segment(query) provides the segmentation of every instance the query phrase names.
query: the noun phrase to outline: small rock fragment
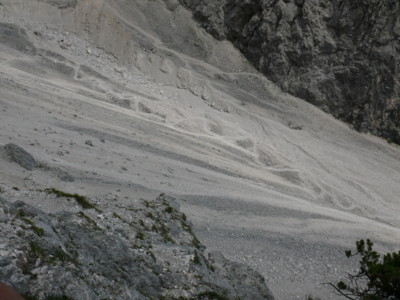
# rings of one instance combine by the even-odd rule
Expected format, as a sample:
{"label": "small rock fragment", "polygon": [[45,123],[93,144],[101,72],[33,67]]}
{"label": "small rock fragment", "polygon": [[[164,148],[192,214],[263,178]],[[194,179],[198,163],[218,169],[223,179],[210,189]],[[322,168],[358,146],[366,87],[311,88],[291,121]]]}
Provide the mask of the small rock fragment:
{"label": "small rock fragment", "polygon": [[296,124],[292,122],[289,122],[288,125],[289,128],[295,130],[301,130],[303,129],[303,125]]}

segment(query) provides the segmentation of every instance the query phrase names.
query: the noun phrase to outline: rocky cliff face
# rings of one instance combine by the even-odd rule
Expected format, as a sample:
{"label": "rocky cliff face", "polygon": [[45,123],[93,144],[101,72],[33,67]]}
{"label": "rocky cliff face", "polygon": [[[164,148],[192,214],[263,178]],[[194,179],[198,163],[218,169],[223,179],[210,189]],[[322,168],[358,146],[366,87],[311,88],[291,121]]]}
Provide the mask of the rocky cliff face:
{"label": "rocky cliff face", "polygon": [[400,3],[396,0],[274,0],[180,0],[182,4],[191,9],[196,19],[212,34],[219,39],[227,39],[233,42],[261,72],[280,86],[283,90],[308,101],[331,113],[336,117],[351,124],[358,130],[373,133],[400,144]]}
{"label": "rocky cliff face", "polygon": [[[0,225],[2,234],[0,236],[0,281],[7,283],[30,299],[52,299],[56,296],[65,299],[197,299],[201,300],[214,299],[273,299],[263,277],[245,265],[228,261],[219,253],[211,253],[206,257],[204,248],[193,233],[185,215],[179,212],[177,203],[163,195],[152,201],[133,201],[126,205],[117,205],[111,198],[104,202],[92,203],[77,210],[49,214],[22,201],[11,202],[16,191],[3,186],[2,191],[8,200],[0,198]],[[65,202],[79,200],[77,195],[67,195],[53,189],[46,192],[29,192],[31,197],[62,197]]]}
{"label": "rocky cliff face", "polygon": [[[201,244],[192,230],[192,226],[174,198],[162,194],[153,201],[141,200],[118,201],[115,197],[87,197],[76,194],[69,194],[54,188],[43,190],[25,190],[0,184],[0,281],[14,288],[28,299],[77,299],[84,300],[107,299],[191,299],[195,300],[224,299],[272,300],[274,299],[263,278],[260,274],[245,265],[228,261],[220,252],[205,253],[206,248]],[[0,158],[19,165],[26,171],[32,171],[37,167],[43,168],[31,155],[16,144],[8,144],[0,148]],[[53,204],[61,199],[61,205]],[[51,201],[44,205],[45,199]]]}

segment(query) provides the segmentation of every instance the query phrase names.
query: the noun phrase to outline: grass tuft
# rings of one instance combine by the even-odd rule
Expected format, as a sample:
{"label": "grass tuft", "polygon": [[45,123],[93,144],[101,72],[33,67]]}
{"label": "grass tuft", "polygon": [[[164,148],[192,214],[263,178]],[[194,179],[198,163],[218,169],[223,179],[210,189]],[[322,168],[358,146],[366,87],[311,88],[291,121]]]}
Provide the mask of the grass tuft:
{"label": "grass tuft", "polygon": [[85,196],[79,195],[75,193],[76,194],[71,194],[58,190],[54,188],[50,188],[52,189],[46,189],[45,191],[49,194],[54,194],[58,197],[61,197],[72,198],[76,200],[78,204],[82,206],[82,208],[87,209],[95,208],[95,205],[89,202]]}
{"label": "grass tuft", "polygon": [[36,233],[39,237],[43,237],[45,233],[43,228],[36,226],[36,224],[31,220],[27,218],[22,218],[23,221],[31,226],[30,229]]}
{"label": "grass tuft", "polygon": [[36,258],[41,258],[45,257],[45,250],[36,242],[33,241],[29,243],[30,248],[31,252],[31,255]]}
{"label": "grass tuft", "polygon": [[170,213],[170,214],[174,212],[174,210],[172,206],[167,206],[165,210],[165,212]]}
{"label": "grass tuft", "polygon": [[197,251],[194,255],[193,262],[195,264],[200,265],[201,263],[200,258],[197,253]]}
{"label": "grass tuft", "polygon": [[82,218],[86,220],[88,224],[92,226],[95,230],[100,230],[101,232],[101,229],[93,219],[92,219],[88,216],[82,212],[78,212],[80,213],[77,213],[77,216]]}
{"label": "grass tuft", "polygon": [[74,259],[72,258],[66,253],[61,249],[57,249],[52,255],[52,256],[48,261],[53,264],[57,262],[55,261],[59,261],[62,263],[71,262],[75,263]]}
{"label": "grass tuft", "polygon": [[136,238],[140,240],[144,240],[145,238],[145,236],[143,232],[139,231],[138,233],[137,231]]}

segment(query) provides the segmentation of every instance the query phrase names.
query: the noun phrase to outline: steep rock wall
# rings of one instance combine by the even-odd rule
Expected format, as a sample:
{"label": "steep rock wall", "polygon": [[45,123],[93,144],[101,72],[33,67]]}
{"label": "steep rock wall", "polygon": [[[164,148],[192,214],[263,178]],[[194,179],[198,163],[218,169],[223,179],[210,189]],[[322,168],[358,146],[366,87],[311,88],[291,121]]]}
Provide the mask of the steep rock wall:
{"label": "steep rock wall", "polygon": [[228,39],[234,43],[260,71],[286,91],[318,106],[338,118],[351,124],[358,130],[375,134],[400,144],[400,2],[396,0],[248,0],[180,0],[182,4],[193,11],[195,19],[201,23],[206,30],[219,39]]}

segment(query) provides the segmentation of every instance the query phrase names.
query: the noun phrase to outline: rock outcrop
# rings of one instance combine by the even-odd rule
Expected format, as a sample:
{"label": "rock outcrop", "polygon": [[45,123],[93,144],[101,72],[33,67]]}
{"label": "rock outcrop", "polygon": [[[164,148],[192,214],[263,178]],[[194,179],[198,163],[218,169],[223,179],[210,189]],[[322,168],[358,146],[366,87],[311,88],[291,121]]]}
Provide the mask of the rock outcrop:
{"label": "rock outcrop", "polygon": [[271,0],[179,0],[182,4],[192,10],[195,18],[206,30],[219,39],[227,39],[233,42],[258,69],[285,91],[308,101],[318,106],[338,118],[351,124],[358,130],[375,134],[400,144],[400,3],[396,0]]}
{"label": "rock outcrop", "polygon": [[[252,299],[274,299],[266,286],[263,277],[246,266],[226,260],[221,254],[211,252],[206,259],[204,247],[195,236],[184,214],[180,213],[178,204],[172,198],[162,195],[153,201],[134,201],[124,204],[109,200],[91,204],[91,208],[57,212],[53,214],[47,213],[22,201],[11,202],[0,197],[0,281],[10,285],[30,299],[48,299],[55,296],[70,299],[90,300],[99,299]],[[82,198],[53,190],[46,192],[60,196],[71,197],[82,204]]]}
{"label": "rock outcrop", "polygon": [[9,160],[16,163],[23,168],[27,170],[31,171],[38,167],[39,166],[38,162],[34,159],[32,155],[19,146],[11,143],[1,147],[0,148],[0,153],[3,152],[8,160]]}

